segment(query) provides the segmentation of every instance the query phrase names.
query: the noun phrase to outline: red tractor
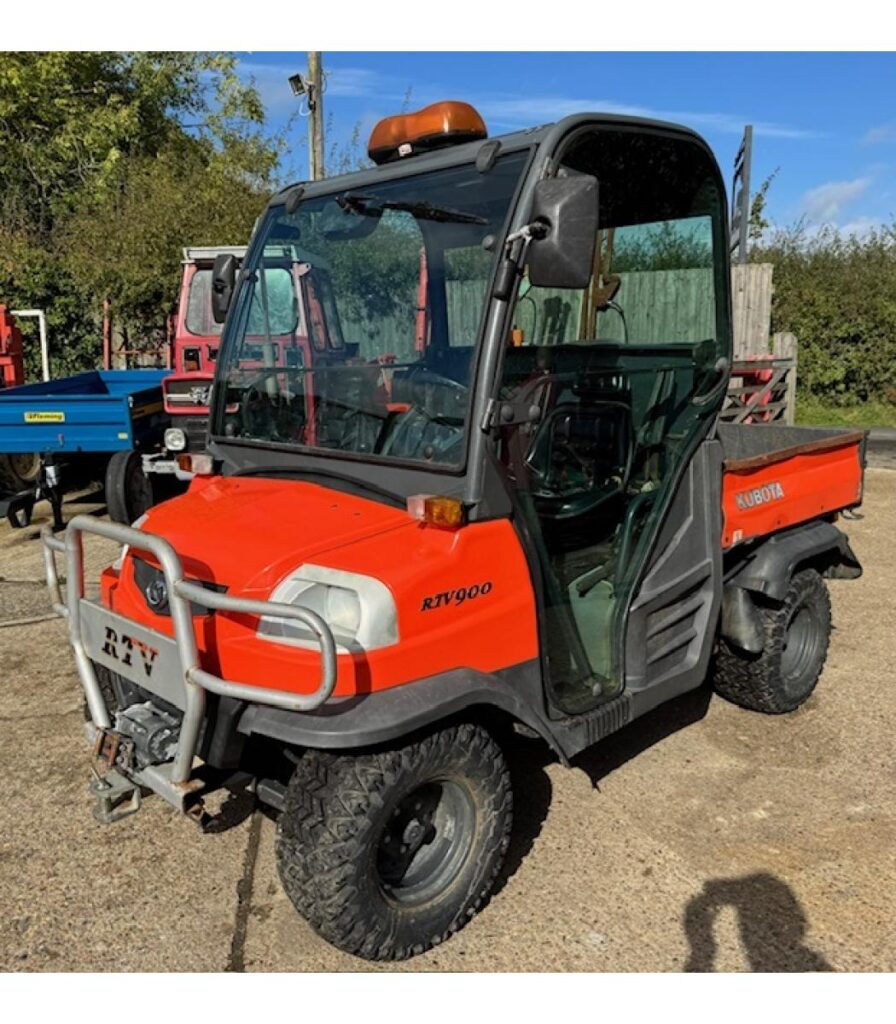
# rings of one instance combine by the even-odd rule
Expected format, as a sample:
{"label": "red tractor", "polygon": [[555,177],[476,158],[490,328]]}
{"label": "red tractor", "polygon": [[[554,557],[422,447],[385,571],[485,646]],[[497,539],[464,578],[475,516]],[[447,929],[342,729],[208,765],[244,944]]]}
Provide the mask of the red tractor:
{"label": "red tractor", "polygon": [[[337,178],[291,186],[270,200],[238,272],[234,254],[218,254],[209,280],[216,321],[227,318],[215,367],[206,452],[189,460],[196,474],[185,494],[150,510],[137,529],[78,515],[62,540],[45,533],[49,590],[66,620],[88,711],[87,731],[102,774],[93,782],[97,816],[106,822],[135,809],[148,790],[204,823],[203,795],[212,785],[248,786],[279,815],[277,857],[282,884],[296,908],[330,943],[369,960],[406,958],[448,938],[485,905],[509,843],[514,799],[503,748],[509,729],[540,737],[567,766],[577,753],[708,679],[728,700],[770,715],[792,711],[810,698],[823,670],[832,621],[825,577],[858,577],[860,565],[835,520],[862,500],[864,437],[858,432],[719,424],[731,356],[730,266],[724,182],[701,137],[680,126],[592,112],[491,140],[479,115],[465,103],[445,103],[377,125],[369,149],[376,166]],[[99,599],[84,597],[83,535],[101,535],[125,546],[123,557],[102,573]],[[64,598],[54,558],[66,558]]]}
{"label": "red tractor", "polygon": [[[165,431],[163,451],[143,456],[144,472],[190,480],[193,475],[191,460],[184,457],[205,452],[208,431],[210,404],[224,321],[216,319],[212,305],[214,260],[230,261],[235,274],[246,254],[246,246],[184,248],[183,274],[173,336],[173,371],[162,383],[165,410],[173,424]],[[250,327],[250,339],[240,352],[239,365],[248,371],[258,370],[265,365],[310,367],[346,351],[331,294],[331,283],[326,268],[305,262],[288,246],[282,246],[278,259],[272,254],[265,272],[265,289],[282,315],[268,338],[261,322]],[[324,315],[324,303],[329,303],[329,318]]]}

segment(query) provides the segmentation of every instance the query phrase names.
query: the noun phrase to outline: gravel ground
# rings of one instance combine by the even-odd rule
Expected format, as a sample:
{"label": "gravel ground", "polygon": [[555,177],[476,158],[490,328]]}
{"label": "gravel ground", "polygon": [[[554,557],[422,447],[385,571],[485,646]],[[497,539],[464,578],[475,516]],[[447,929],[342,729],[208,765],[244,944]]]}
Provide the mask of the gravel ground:
{"label": "gravel ground", "polygon": [[[869,468],[863,520],[843,523],[867,572],[859,581],[831,581],[835,629],[826,669],[814,697],[797,714],[773,719],[739,710],[702,689],[629,726],[564,769],[538,743],[521,740],[512,752],[517,806],[516,830],[501,889],[484,912],[453,940],[397,970],[568,970],[607,971],[756,970],[893,970],[896,965],[896,806],[892,749],[896,723],[893,665],[896,660],[896,472]],[[369,966],[329,948],[296,916],[279,886],[273,864],[274,824],[239,799],[225,804],[222,832],[205,835],[155,797],[138,814],[114,826],[99,826],[90,815],[79,693],[63,624],[48,619],[35,529],[16,533],[0,528],[0,761],[7,775],[0,794],[0,970],[358,970]],[[88,578],[112,558],[109,545],[96,541],[87,546]],[[101,512],[87,497],[77,510]]]}

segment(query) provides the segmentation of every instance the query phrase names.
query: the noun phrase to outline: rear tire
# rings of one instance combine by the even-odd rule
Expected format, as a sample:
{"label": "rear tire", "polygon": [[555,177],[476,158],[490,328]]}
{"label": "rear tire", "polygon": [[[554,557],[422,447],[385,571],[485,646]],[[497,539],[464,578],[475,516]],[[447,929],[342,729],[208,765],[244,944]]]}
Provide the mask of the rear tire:
{"label": "rear tire", "polygon": [[105,491],[107,508],[110,518],[114,521],[129,525],[146,512],[154,503],[152,482],[143,471],[141,454],[133,450],[115,452],[109,460],[105,477]]}
{"label": "rear tire", "polygon": [[30,487],[36,483],[40,474],[41,461],[39,453],[13,453],[0,456],[0,487],[16,493]]}
{"label": "rear tire", "polygon": [[345,756],[310,750],[301,757],[287,790],[286,805],[278,826],[277,863],[284,889],[298,911],[324,939],[346,952],[371,960],[400,960],[424,951],[461,929],[489,898],[508,845],[512,815],[512,796],[508,771],[500,749],[486,729],[467,723],[446,728],[394,750]]}
{"label": "rear tire", "polygon": [[816,570],[805,569],[793,575],[782,605],[774,607],[759,607],[758,611],[765,643],[760,655],[751,655],[721,641],[716,658],[713,683],[717,692],[727,699],[743,707],[769,714],[780,714],[793,711],[804,703],[814,690],[826,660],[831,630],[831,607],[827,585]]}

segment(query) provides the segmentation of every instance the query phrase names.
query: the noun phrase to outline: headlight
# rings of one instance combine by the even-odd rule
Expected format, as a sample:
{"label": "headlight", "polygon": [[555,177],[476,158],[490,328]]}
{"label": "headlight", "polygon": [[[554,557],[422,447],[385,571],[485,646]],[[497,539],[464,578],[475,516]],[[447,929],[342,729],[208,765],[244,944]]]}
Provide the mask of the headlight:
{"label": "headlight", "polygon": [[[333,632],[338,647],[348,651],[361,649],[366,651],[398,643],[397,612],[391,592],[383,583],[375,578],[322,566],[307,564],[300,567],[279,583],[270,596],[271,601],[303,607],[315,612],[327,622]],[[315,649],[318,643],[312,631],[302,623],[295,620],[264,617],[259,622],[258,636],[268,640]]]}
{"label": "headlight", "polygon": [[179,428],[167,428],[164,433],[164,447],[170,451],[180,452],[184,450],[186,446],[186,437],[184,431]]}

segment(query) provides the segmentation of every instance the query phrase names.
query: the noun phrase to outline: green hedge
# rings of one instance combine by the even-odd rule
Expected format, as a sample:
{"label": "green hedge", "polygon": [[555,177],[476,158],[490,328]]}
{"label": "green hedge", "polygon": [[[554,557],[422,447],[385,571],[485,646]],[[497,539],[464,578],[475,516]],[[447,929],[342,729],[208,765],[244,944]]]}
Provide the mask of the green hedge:
{"label": "green hedge", "polygon": [[803,398],[837,406],[848,406],[870,401],[896,403],[896,224],[859,237],[844,235],[831,228],[810,235],[803,227],[777,233],[765,244],[754,248],[751,259],[775,264],[772,330],[794,332],[799,345],[799,388]]}

